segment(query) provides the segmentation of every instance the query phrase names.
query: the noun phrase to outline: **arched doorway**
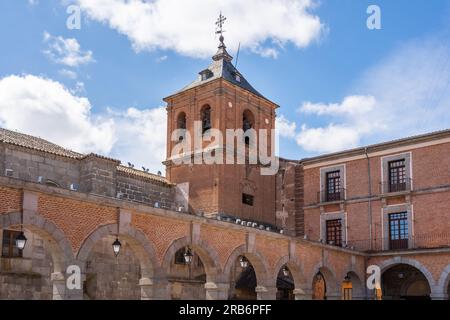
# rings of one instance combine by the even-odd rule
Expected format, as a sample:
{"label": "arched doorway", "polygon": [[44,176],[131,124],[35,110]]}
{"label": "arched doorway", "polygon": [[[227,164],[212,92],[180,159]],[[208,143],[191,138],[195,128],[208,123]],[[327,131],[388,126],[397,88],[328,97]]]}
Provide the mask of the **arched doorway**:
{"label": "arched doorway", "polygon": [[314,276],[313,280],[312,293],[312,299],[315,300],[325,300],[326,298],[326,291],[327,291],[325,279],[323,275],[320,271]]}
{"label": "arched doorway", "polygon": [[293,277],[291,271],[287,265],[284,265],[279,271],[278,275],[277,276],[277,285],[276,283],[277,291],[277,300],[293,300],[295,299],[294,292],[295,286]]}
{"label": "arched doorway", "polygon": [[139,281],[142,277],[139,259],[136,256],[129,242],[123,237],[120,238],[121,246],[120,253],[116,256],[113,250],[112,245],[115,240],[115,236],[109,235],[96,242],[90,252],[86,262],[86,279],[83,286],[84,292],[84,299],[93,300],[137,300],[141,299],[141,293]]}
{"label": "arched doorway", "polygon": [[0,236],[2,240],[2,254],[0,269],[0,283],[1,281],[0,299],[17,300],[50,300],[53,298],[51,276],[53,269],[51,255],[42,237],[28,229],[23,229],[27,242],[24,250],[19,250],[15,244],[15,240],[20,233],[20,229],[16,227],[11,227],[6,229],[0,230]]}
{"label": "arched doorway", "polygon": [[364,299],[365,296],[364,287],[359,277],[355,272],[351,271],[345,275],[341,285],[342,294],[341,296],[342,300],[359,300]]}
{"label": "arched doorway", "polygon": [[[218,275],[223,274],[217,270],[216,263],[219,259],[218,255],[215,250],[208,245],[205,241],[199,240],[194,243],[187,236],[173,241],[165,253],[162,265],[162,269],[167,276],[169,283],[169,292],[168,296],[174,299],[198,299],[202,300],[215,298],[213,286],[217,285]],[[189,256],[189,264],[185,258]]]}
{"label": "arched doorway", "polygon": [[430,299],[431,290],[427,279],[423,273],[419,269],[407,264],[397,264],[384,271],[382,275],[382,285],[383,299],[392,300],[424,300]]}
{"label": "arched doorway", "polygon": [[232,269],[230,283],[231,281],[230,299],[235,300],[257,300],[256,286],[257,288],[257,279],[254,267],[245,255],[243,255],[236,259]]}
{"label": "arched doorway", "polygon": [[[52,280],[52,274],[60,276],[65,273],[66,264],[73,259],[71,247],[66,238],[60,238],[64,233],[50,221],[38,215],[33,215],[33,223],[27,218],[22,227],[16,222],[21,221],[21,213],[4,214],[5,219],[0,219],[1,262],[0,267],[0,283],[2,284],[0,292],[0,299],[16,300],[42,300],[61,299],[65,297],[64,287],[60,286],[57,280]],[[16,240],[22,230],[27,240],[23,250],[19,250],[16,244]]]}
{"label": "arched doorway", "polygon": [[[151,244],[143,233],[130,227],[124,228],[117,236],[117,225],[111,224],[100,227],[89,235],[89,236],[84,242],[77,254],[77,260],[86,276],[83,286],[83,295],[84,299],[101,300],[105,299],[112,300],[132,300],[152,298],[153,292],[140,285],[141,280],[153,279],[155,266],[157,265],[155,252]],[[120,242],[120,249],[117,253],[113,248],[117,238]]]}
{"label": "arched doorway", "polygon": [[197,252],[186,245],[186,247],[180,248],[175,254],[170,265],[168,273],[168,279],[170,286],[170,297],[174,300],[204,300],[206,295],[205,285],[206,281],[206,274],[203,262]]}

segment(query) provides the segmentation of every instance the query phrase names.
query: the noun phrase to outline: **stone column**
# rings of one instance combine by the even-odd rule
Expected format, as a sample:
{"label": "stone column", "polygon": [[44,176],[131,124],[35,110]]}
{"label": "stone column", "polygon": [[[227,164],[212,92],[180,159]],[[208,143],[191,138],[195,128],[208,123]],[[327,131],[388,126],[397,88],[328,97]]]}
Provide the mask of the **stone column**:
{"label": "stone column", "polygon": [[227,300],[228,298],[228,294],[230,286],[230,284],[228,283],[224,283],[208,282],[206,283],[205,284],[206,296],[206,300]]}
{"label": "stone column", "polygon": [[51,281],[53,285],[53,300],[65,300],[66,283],[64,274],[60,272],[56,272],[51,274]]}
{"label": "stone column", "polygon": [[277,288],[275,287],[261,286],[257,286],[255,290],[257,294],[257,300],[276,300]]}
{"label": "stone column", "polygon": [[298,288],[294,289],[293,293],[295,297],[295,300],[312,300],[312,294],[311,290],[301,289],[302,288]]}

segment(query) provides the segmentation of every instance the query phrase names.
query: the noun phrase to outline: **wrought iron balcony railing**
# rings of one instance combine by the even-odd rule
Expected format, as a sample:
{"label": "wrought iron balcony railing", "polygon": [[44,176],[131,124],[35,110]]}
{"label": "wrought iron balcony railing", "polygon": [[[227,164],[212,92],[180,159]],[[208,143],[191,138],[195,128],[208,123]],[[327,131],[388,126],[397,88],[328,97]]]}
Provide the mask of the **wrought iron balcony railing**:
{"label": "wrought iron balcony railing", "polygon": [[363,252],[374,252],[391,251],[408,250],[429,249],[446,248],[450,248],[450,232],[444,232],[442,233],[434,233],[411,236],[401,239],[382,238],[359,240],[350,240],[345,243],[344,247]]}
{"label": "wrought iron balcony railing", "polygon": [[317,199],[318,203],[323,203],[341,201],[345,200],[346,192],[347,191],[343,188],[340,189],[335,191],[323,190],[317,193]]}
{"label": "wrought iron balcony railing", "polygon": [[389,182],[391,181],[380,183],[380,189],[381,194],[394,193],[400,192],[411,191],[412,189],[412,179],[408,178],[402,181],[398,182]]}

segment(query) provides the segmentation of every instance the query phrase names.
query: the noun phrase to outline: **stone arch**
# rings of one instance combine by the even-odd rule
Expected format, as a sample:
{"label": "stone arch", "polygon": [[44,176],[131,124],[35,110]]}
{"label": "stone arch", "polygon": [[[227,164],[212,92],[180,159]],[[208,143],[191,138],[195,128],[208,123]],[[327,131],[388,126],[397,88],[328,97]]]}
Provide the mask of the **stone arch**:
{"label": "stone arch", "polygon": [[365,298],[366,297],[365,288],[365,284],[361,278],[356,271],[355,271],[351,268],[349,268],[344,275],[341,280],[342,282],[346,276],[350,276],[349,277],[352,283],[353,290],[352,294],[354,300],[360,300]]}
{"label": "stone arch", "polygon": [[206,282],[214,282],[218,279],[215,278],[220,274],[220,269],[217,265],[216,261],[220,261],[217,253],[209,244],[202,240],[200,240],[195,243],[191,243],[188,237],[183,237],[173,241],[164,254],[162,265],[162,269],[167,272],[169,269],[171,262],[175,255],[177,251],[185,247],[190,247],[200,258],[204,266],[206,274]]}
{"label": "stone arch", "polygon": [[407,265],[416,269],[421,272],[427,283],[430,291],[430,297],[438,297],[441,295],[432,274],[423,264],[416,260],[400,257],[396,257],[381,262],[378,266],[380,267],[381,273],[381,277],[383,278],[386,272],[390,269],[396,266],[401,265]]}
{"label": "stone arch", "polygon": [[[51,255],[53,263],[53,273],[58,273],[65,274],[66,270],[65,269],[67,264],[73,261],[73,253],[72,248],[63,231],[56,226],[53,222],[38,215],[26,216],[25,214],[23,221],[23,227],[34,233],[43,239]],[[17,213],[0,214],[0,228],[5,229],[16,226],[20,226],[21,222],[21,212],[15,212]]]}
{"label": "stone arch", "polygon": [[322,264],[323,263],[319,263],[313,270],[313,272],[311,278],[311,289],[313,289],[314,281],[315,276],[320,272],[324,278],[325,282],[326,290],[326,294],[327,298],[335,299],[340,296],[340,292],[338,283],[337,278],[335,274],[332,269],[327,266]]}
{"label": "stone arch", "polygon": [[[153,246],[144,233],[131,227],[127,227],[119,233],[119,237],[127,241],[140,263],[142,278],[147,278],[151,279],[153,277],[158,264],[155,251]],[[86,268],[86,263],[90,253],[96,242],[107,236],[116,236],[117,232],[117,224],[107,224],[99,227],[86,238],[78,251],[76,258],[81,264],[82,269]]]}
{"label": "stone arch", "polygon": [[258,286],[271,286],[271,279],[269,278],[268,265],[267,261],[263,255],[256,251],[251,253],[247,251],[246,245],[241,245],[233,250],[233,251],[228,258],[223,270],[223,272],[225,279],[229,279],[231,275],[231,271],[233,266],[236,262],[239,256],[245,256],[249,260],[253,267],[256,275],[257,281]]}
{"label": "stone arch", "polygon": [[433,277],[430,271],[422,264],[416,260],[400,257],[396,257],[383,261],[379,266],[382,274],[387,270],[392,267],[396,265],[403,264],[409,265],[416,268],[417,269],[424,275],[427,280],[430,287],[432,290],[434,286],[435,288],[435,282]]}
{"label": "stone arch", "polygon": [[294,281],[295,287],[301,289],[305,289],[306,282],[306,278],[302,269],[300,262],[295,258],[290,258],[286,255],[278,260],[273,273],[272,280],[274,281],[274,285],[276,285],[278,274],[282,267],[286,265],[288,267],[292,277]]}
{"label": "stone arch", "polygon": [[210,129],[212,128],[212,109],[210,105],[208,104],[206,104],[202,106],[200,110],[200,120],[202,124],[202,133],[204,133]]}
{"label": "stone arch", "polygon": [[438,283],[437,290],[439,290],[439,297],[445,299],[445,298],[449,299],[449,293],[448,291],[450,287],[450,264],[444,268],[444,269],[441,275]]}

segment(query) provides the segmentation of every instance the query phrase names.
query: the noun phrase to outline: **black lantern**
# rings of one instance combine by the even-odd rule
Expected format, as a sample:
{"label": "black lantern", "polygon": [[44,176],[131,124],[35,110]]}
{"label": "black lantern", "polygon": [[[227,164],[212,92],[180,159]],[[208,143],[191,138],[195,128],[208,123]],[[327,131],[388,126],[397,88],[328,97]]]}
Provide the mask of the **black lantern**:
{"label": "black lantern", "polygon": [[247,268],[249,263],[246,257],[245,256],[241,256],[240,258],[240,262],[239,260],[241,268],[245,269]]}
{"label": "black lantern", "polygon": [[351,284],[351,279],[349,275],[347,274],[344,279],[344,283],[347,284]]}
{"label": "black lantern", "polygon": [[23,231],[17,236],[16,241],[16,246],[19,250],[23,250],[25,247],[27,240],[27,238],[25,236]]}
{"label": "black lantern", "polygon": [[287,266],[284,266],[282,270],[284,276],[287,277],[289,276],[290,272]]}
{"label": "black lantern", "polygon": [[118,238],[116,238],[116,239],[113,243],[113,245],[112,243],[114,253],[116,257],[119,255],[121,248],[122,245]]}
{"label": "black lantern", "polygon": [[191,264],[193,259],[193,255],[190,249],[191,248],[187,248],[184,254],[184,258],[185,262],[186,265],[190,265]]}

